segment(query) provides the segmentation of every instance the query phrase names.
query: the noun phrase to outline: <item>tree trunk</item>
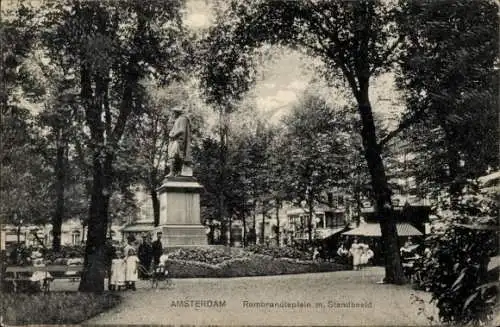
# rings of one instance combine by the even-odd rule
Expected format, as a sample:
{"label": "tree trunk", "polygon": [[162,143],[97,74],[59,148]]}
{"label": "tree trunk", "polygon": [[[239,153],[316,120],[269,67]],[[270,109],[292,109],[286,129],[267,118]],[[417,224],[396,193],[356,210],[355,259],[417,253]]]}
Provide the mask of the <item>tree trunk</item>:
{"label": "tree trunk", "polygon": [[20,246],[21,241],[20,240],[21,228],[21,224],[18,224],[17,231],[17,246]]}
{"label": "tree trunk", "polygon": [[392,208],[391,199],[391,192],[388,183],[384,165],[381,157],[380,148],[377,143],[375,128],[371,105],[369,101],[368,90],[368,82],[362,85],[358,100],[358,109],[361,117],[362,125],[362,136],[364,152],[371,178],[371,184],[374,192],[375,202],[376,216],[380,223],[385,259],[385,283],[401,284],[405,283],[405,277],[402,268],[400,257],[397,231]]}
{"label": "tree trunk", "polygon": [[150,192],[151,197],[152,201],[153,210],[154,216],[154,225],[155,227],[159,226],[160,218],[160,203],[156,189],[152,188]]}
{"label": "tree trunk", "polygon": [[84,266],[79,287],[79,291],[86,292],[102,292],[104,289],[104,282],[106,270],[106,248],[105,244],[108,219],[109,193],[109,186],[107,182],[108,178],[100,160],[100,151],[95,150],[93,164],[93,183],[89,213],[88,232],[84,261]]}
{"label": "tree trunk", "polygon": [[242,241],[243,247],[246,247],[247,243],[247,230],[246,215],[246,211],[245,213],[246,207],[246,202],[244,202],[243,209],[244,207],[243,214],[243,222],[242,220],[243,226]]}
{"label": "tree trunk", "polygon": [[261,237],[260,244],[264,244],[265,232],[265,215],[264,204],[263,202],[262,213],[262,218],[261,233]]}
{"label": "tree trunk", "polygon": [[308,237],[309,243],[312,243],[312,228],[313,210],[313,206],[312,201],[308,201],[308,207],[309,211],[307,225],[308,233]]}
{"label": "tree trunk", "polygon": [[[112,156],[109,152],[105,152],[104,141],[104,127],[101,120],[103,95],[107,92],[103,83],[96,82],[96,98],[93,97],[91,77],[89,67],[84,64],[81,68],[81,91],[82,101],[86,111],[86,117],[91,133],[91,141],[89,146],[92,151],[92,172],[93,176],[90,202],[87,239],[84,260],[84,265],[79,290],[83,292],[100,292],[104,291],[104,281],[107,268],[106,247],[106,238],[108,223],[108,210],[109,204],[112,168]],[[105,155],[104,159],[101,157]]]}
{"label": "tree trunk", "polygon": [[221,230],[219,242],[224,245],[227,243],[227,222],[225,217],[223,196],[221,193],[219,196],[219,201],[218,208],[220,220],[220,228]]}
{"label": "tree trunk", "polygon": [[276,237],[277,245],[279,248],[280,244],[280,224],[279,213],[280,203],[277,199],[276,201],[276,217],[277,221],[276,230]]}
{"label": "tree trunk", "polygon": [[228,219],[228,235],[227,246],[231,246],[232,244],[232,218],[229,214]]}
{"label": "tree trunk", "polygon": [[356,227],[359,227],[360,225],[362,210],[362,204],[361,199],[360,192],[359,190],[355,192],[356,210],[356,217],[355,224],[356,222]]}
{"label": "tree trunk", "polygon": [[56,198],[56,205],[52,222],[52,231],[53,235],[52,246],[54,252],[59,252],[61,247],[61,230],[64,213],[65,172],[65,144],[64,144],[61,136],[62,132],[60,129],[57,133],[58,133],[56,143],[57,141],[56,160],[55,166],[56,182],[55,186]]}
{"label": "tree trunk", "polygon": [[445,130],[446,152],[447,163],[449,169],[447,178],[448,180],[451,204],[455,207],[458,203],[459,197],[464,186],[460,164],[460,155],[454,143],[455,138],[452,128],[446,124],[447,117],[443,113],[440,118],[444,123],[442,125],[444,132]]}
{"label": "tree trunk", "polygon": [[256,202],[254,199],[253,204],[253,218],[252,216],[253,220],[252,222],[253,224],[253,230],[256,231],[256,206],[257,208],[256,203]]}

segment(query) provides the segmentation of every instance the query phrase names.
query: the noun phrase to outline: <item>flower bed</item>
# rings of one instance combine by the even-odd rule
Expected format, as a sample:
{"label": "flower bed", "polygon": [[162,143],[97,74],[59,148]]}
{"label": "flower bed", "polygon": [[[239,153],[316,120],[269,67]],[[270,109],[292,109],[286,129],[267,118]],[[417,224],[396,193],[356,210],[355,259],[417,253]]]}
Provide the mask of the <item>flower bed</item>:
{"label": "flower bed", "polygon": [[195,261],[180,260],[172,259],[168,259],[168,270],[172,278],[195,278],[212,277],[216,277],[217,266]]}
{"label": "flower bed", "polygon": [[45,294],[21,294],[23,293],[14,294],[4,293],[0,299],[1,307],[1,314],[6,325],[21,325],[30,324],[34,325],[45,324],[78,324],[90,318],[115,306],[121,301],[118,295],[110,293],[97,294],[89,293],[63,292],[53,292]]}
{"label": "flower bed", "polygon": [[194,248],[189,248],[179,249],[173,252],[169,253],[169,258],[176,260],[192,261],[214,265],[221,263],[225,261],[249,255],[249,254],[242,251],[239,252],[233,251],[230,249],[211,247],[198,247]]}
{"label": "flower bed", "polygon": [[245,251],[258,254],[267,255],[277,258],[287,258],[305,260],[309,260],[312,258],[312,254],[308,252],[302,251],[293,247],[286,246],[284,247],[275,247],[262,245],[256,244],[258,245],[252,245],[245,248]]}
{"label": "flower bed", "polygon": [[168,263],[168,267],[171,277],[176,278],[210,278],[233,277],[262,276],[322,272],[345,270],[349,269],[348,267],[334,263],[321,263],[284,258],[275,258],[265,255],[248,255],[244,257],[233,258],[215,265],[193,261],[171,259]]}

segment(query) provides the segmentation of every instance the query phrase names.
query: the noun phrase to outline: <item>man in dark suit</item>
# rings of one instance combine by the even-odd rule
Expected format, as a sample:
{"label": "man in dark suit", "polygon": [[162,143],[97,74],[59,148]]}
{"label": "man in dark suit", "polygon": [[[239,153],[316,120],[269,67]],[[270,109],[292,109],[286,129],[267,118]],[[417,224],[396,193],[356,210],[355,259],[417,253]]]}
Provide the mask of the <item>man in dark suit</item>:
{"label": "man in dark suit", "polygon": [[160,256],[162,255],[163,251],[163,247],[161,242],[162,234],[163,233],[159,232],[157,234],[157,239],[153,242],[152,247],[152,251],[154,267],[157,267],[159,263]]}
{"label": "man in dark suit", "polygon": [[[151,269],[152,255],[152,246],[151,242],[150,235],[143,235],[143,240],[138,249],[138,252],[140,263],[145,269],[149,270]],[[139,273],[139,277],[141,278],[145,278],[146,276],[144,271],[140,269]]]}

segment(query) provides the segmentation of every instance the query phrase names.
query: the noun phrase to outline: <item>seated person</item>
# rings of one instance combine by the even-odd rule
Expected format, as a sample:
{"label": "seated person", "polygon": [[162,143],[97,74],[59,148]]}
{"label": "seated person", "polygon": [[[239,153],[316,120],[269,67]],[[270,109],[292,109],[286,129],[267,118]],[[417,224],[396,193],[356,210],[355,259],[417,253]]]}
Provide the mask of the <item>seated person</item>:
{"label": "seated person", "polygon": [[[40,271],[38,270],[33,273],[30,279],[31,281],[36,282],[42,282],[46,280],[52,280],[53,278],[51,274],[47,271]],[[37,258],[33,260],[33,266],[36,267],[44,267],[46,266],[44,262],[43,258]]]}
{"label": "seated person", "polygon": [[164,253],[160,256],[158,265],[156,268],[156,273],[158,273],[166,275],[168,274],[168,272],[166,268],[166,264],[169,258],[167,249],[164,249],[163,252]]}
{"label": "seated person", "polygon": [[[79,265],[83,265],[83,261],[81,258],[77,258],[77,255],[74,253],[70,253],[69,257],[66,262],[66,265],[70,266],[72,265],[74,266]],[[79,276],[79,272],[78,271],[68,270],[65,272],[65,276],[69,278],[74,279],[78,277]]]}

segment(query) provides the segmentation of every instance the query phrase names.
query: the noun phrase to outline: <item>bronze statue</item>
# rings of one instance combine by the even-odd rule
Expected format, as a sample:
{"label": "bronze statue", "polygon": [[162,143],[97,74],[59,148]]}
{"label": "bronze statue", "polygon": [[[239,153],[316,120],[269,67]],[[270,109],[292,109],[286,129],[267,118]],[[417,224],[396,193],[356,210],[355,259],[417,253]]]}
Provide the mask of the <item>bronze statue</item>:
{"label": "bronze statue", "polygon": [[184,114],[184,110],[180,107],[176,107],[172,109],[175,120],[174,124],[169,134],[169,139],[167,165],[171,168],[167,177],[180,176],[193,176],[192,167],[191,142],[191,126],[188,117]]}

